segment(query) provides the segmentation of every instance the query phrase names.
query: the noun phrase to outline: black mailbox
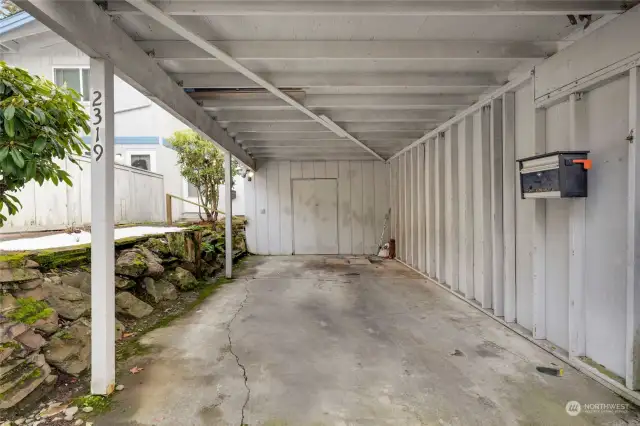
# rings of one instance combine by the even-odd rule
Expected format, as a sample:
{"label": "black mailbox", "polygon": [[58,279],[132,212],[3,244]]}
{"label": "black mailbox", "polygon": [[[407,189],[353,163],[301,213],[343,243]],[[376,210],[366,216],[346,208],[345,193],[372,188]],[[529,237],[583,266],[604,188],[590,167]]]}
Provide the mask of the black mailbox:
{"label": "black mailbox", "polygon": [[522,198],[562,198],[587,197],[587,172],[591,167],[591,161],[587,158],[589,151],[558,151],[550,153],[543,154],[517,160],[520,167],[520,178]]}

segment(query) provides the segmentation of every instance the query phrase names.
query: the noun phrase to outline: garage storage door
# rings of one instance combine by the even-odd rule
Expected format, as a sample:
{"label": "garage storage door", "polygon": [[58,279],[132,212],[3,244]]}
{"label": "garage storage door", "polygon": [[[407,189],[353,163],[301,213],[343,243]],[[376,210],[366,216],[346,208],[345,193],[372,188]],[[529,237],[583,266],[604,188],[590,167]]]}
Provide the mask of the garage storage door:
{"label": "garage storage door", "polygon": [[302,180],[293,180],[294,252],[296,254],[338,254],[338,234],[337,179],[304,179]]}

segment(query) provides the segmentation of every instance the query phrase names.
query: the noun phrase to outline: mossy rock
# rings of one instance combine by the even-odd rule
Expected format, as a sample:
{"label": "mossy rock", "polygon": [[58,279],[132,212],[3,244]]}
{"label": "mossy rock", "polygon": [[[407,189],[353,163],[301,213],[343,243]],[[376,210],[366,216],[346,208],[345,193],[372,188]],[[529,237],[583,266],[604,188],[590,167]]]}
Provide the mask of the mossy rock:
{"label": "mossy rock", "polygon": [[90,263],[91,255],[91,249],[89,244],[77,246],[70,248],[50,249],[33,252],[33,254],[29,257],[40,264],[42,268],[46,270],[77,266]]}
{"label": "mossy rock", "polygon": [[10,312],[6,313],[4,316],[9,319],[29,325],[34,325],[37,321],[47,319],[55,312],[45,301],[39,301],[30,297],[28,298],[19,298],[15,300],[16,308]]}
{"label": "mossy rock", "polygon": [[148,249],[152,252],[162,257],[167,257],[171,256],[171,252],[168,241],[160,238],[150,238],[141,245]]}
{"label": "mossy rock", "polygon": [[148,269],[148,265],[145,256],[136,251],[130,250],[121,253],[116,262],[115,271],[117,274],[134,278],[143,276]]}

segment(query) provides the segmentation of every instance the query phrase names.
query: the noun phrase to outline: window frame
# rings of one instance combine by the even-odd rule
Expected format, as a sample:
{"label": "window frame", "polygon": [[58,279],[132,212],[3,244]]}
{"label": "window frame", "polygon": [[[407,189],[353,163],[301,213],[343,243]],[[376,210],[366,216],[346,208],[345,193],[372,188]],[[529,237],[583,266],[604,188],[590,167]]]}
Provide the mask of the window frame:
{"label": "window frame", "polygon": [[[90,74],[90,66],[86,65],[57,65],[52,67],[52,77],[51,81],[56,85],[56,70],[78,70],[79,74],[80,86],[81,90],[80,92],[81,98],[80,102],[84,105],[89,105],[90,101],[90,92],[87,96],[87,100],[83,100],[85,95],[82,91],[84,87],[84,76],[83,70],[88,70]],[[89,91],[91,91],[91,83],[89,80]],[[89,78],[90,81],[90,75]]]}
{"label": "window frame", "polygon": [[132,166],[132,155],[149,155],[150,160],[149,161],[150,170],[146,170],[146,171],[156,173],[156,152],[149,150],[126,150],[126,161],[125,165],[136,169],[145,171],[145,170]]}

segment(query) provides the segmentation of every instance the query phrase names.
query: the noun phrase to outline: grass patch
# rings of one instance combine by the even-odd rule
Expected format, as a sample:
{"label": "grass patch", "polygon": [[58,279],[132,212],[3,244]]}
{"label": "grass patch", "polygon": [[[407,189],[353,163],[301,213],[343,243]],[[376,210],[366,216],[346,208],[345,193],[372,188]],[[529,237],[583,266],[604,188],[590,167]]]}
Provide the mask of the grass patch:
{"label": "grass patch", "polygon": [[123,361],[136,356],[142,356],[147,354],[151,352],[152,346],[146,346],[141,344],[138,339],[133,339],[131,340],[127,340],[116,346],[116,361]]}
{"label": "grass patch", "polygon": [[108,396],[92,395],[88,395],[84,396],[78,397],[72,401],[72,405],[78,406],[81,409],[85,407],[92,407],[93,409],[92,414],[99,414],[107,412],[111,408],[112,400]]}
{"label": "grass patch", "polygon": [[17,308],[5,316],[12,320],[29,325],[33,324],[39,320],[48,318],[54,311],[43,301],[38,301],[31,297],[26,298],[20,298],[16,299]]}

